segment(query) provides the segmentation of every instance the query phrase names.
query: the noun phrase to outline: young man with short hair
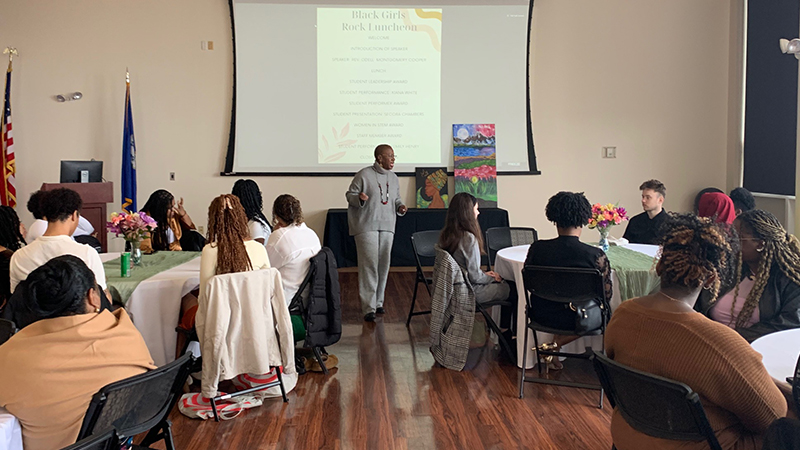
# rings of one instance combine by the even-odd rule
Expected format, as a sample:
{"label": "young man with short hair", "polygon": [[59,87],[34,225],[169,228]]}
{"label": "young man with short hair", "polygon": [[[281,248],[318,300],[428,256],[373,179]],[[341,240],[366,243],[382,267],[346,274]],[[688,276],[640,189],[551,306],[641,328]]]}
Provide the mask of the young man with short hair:
{"label": "young man with short hair", "polygon": [[13,293],[18,284],[26,279],[29,273],[48,262],[52,258],[68,254],[73,255],[83,260],[90,269],[94,272],[96,281],[102,289],[106,290],[106,279],[103,265],[98,253],[95,249],[90,246],[75,242],[71,236],[78,227],[80,219],[80,211],[82,207],[82,201],[79,195],[73,190],[62,188],[46,192],[42,197],[40,202],[41,212],[46,219],[48,224],[45,233],[26,246],[15,252],[11,259],[9,272],[11,289]]}
{"label": "young man with short hair", "polygon": [[668,214],[663,208],[663,204],[666,194],[666,189],[663,183],[657,180],[653,179],[641,184],[639,189],[641,190],[641,201],[644,212],[637,215],[630,219],[623,237],[631,243],[642,244],[650,244],[657,245],[661,236],[660,232],[660,228],[668,218]]}

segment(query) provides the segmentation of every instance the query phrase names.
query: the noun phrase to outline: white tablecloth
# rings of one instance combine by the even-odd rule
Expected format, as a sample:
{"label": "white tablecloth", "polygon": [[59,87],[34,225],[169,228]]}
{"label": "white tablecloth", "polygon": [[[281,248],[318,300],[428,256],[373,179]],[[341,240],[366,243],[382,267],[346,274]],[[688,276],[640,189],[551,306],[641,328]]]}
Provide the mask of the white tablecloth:
{"label": "white tablecloth", "polygon": [[[177,334],[175,330],[179,320],[182,297],[199,287],[200,257],[197,258],[156,275],[141,282],[131,295],[126,305],[127,312],[131,315],[135,325],[142,335],[156,366],[162,366],[174,360],[177,342]],[[108,253],[101,255],[101,260],[108,261],[119,257],[119,253]]]}
{"label": "white tablecloth", "polygon": [[0,450],[23,450],[21,427],[17,418],[2,408],[0,408]]}
{"label": "white tablecloth", "polygon": [[752,348],[759,352],[763,357],[763,363],[767,371],[777,384],[787,386],[786,377],[793,377],[796,364],[800,355],[800,329],[792,329],[769,334],[757,339],[751,343]]}
{"label": "white tablecloth", "polygon": [[[505,279],[514,280],[518,293],[517,326],[517,365],[522,368],[524,336],[521,331],[527,330],[525,322],[525,306],[526,300],[524,286],[522,278],[522,271],[527,254],[529,245],[522,245],[503,249],[497,252],[494,268],[497,273]],[[602,350],[603,342],[601,336],[588,336],[574,341],[564,346],[561,351],[575,353],[583,353],[586,347],[591,347],[598,350]],[[659,247],[654,245],[636,244],[629,244],[625,247],[652,257],[656,255]],[[621,303],[619,285],[615,272],[612,270],[613,293],[610,303],[612,311]],[[528,337],[528,349],[526,368],[532,368],[536,364],[535,355],[532,349],[534,345],[532,332]],[[539,343],[552,342],[553,336],[547,333],[538,333]]]}

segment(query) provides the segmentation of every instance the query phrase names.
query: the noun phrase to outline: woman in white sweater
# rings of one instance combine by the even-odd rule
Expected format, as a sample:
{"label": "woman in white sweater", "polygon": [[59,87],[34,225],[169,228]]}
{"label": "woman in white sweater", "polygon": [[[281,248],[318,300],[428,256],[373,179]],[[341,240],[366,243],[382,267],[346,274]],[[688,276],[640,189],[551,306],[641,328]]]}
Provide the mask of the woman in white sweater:
{"label": "woman in white sweater", "polygon": [[281,273],[285,298],[288,306],[308,272],[310,265],[310,259],[321,250],[321,245],[318,235],[304,223],[300,201],[288,194],[282,194],[273,203],[273,216],[274,230],[268,240],[266,249],[271,264]]}
{"label": "woman in white sweater", "polygon": [[251,239],[249,234],[246,215],[238,197],[230,194],[224,194],[214,199],[209,207],[208,222],[208,244],[202,249],[200,279],[200,297],[203,297],[207,282],[215,275],[263,269],[270,267],[266,251],[263,245]]}

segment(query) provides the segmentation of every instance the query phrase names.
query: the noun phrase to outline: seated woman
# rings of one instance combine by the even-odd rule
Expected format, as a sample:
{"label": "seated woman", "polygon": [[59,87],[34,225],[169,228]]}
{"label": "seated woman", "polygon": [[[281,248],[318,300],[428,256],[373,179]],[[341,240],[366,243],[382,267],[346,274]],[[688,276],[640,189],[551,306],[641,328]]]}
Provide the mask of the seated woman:
{"label": "seated woman", "polygon": [[249,179],[240,179],[233,185],[232,194],[238,197],[244,209],[248,222],[248,227],[251,238],[265,246],[273,230],[269,222],[266,218],[263,212],[263,206],[262,194],[256,182]]}
{"label": "seated woman", "polygon": [[0,310],[2,310],[11,295],[10,278],[9,270],[11,258],[14,252],[27,243],[23,237],[25,234],[25,228],[21,223],[14,209],[8,206],[0,206]]}
{"label": "seated woman", "polygon": [[700,217],[711,218],[714,222],[728,225],[732,224],[736,216],[734,204],[730,197],[723,193],[710,192],[702,195],[699,202],[697,215]]}
{"label": "seated woman", "polygon": [[[761,449],[761,436],[773,421],[786,415],[787,403],[762,364],[760,355],[734,331],[695,312],[693,306],[701,290],[708,289],[714,299],[721,283],[725,283],[726,266],[735,263],[727,231],[708,220],[687,214],[672,218],[662,242],[662,255],[655,269],[661,278],[661,291],[655,294],[623,302],[615,311],[606,331],[605,345],[608,356],[620,363],[636,369],[684,383],[698,393],[710,423],[723,449]],[[631,428],[616,410],[612,416],[611,429],[614,444],[618,450],[659,449],[709,449],[706,442],[671,441],[648,436]]]}
{"label": "seated woman", "polygon": [[[587,225],[592,213],[591,205],[583,193],[566,192],[562,191],[550,197],[545,210],[547,220],[555,224],[558,235],[556,239],[535,241],[530,247],[524,265],[531,265],[572,268],[587,268],[598,269],[603,276],[606,299],[610,302],[612,295],[612,285],[609,262],[604,252],[599,248],[583,243],[579,240],[583,227]],[[561,329],[575,329],[575,312],[569,309],[569,305],[562,304],[531,296],[530,300],[537,313],[538,321],[544,325]],[[559,351],[562,346],[579,338],[572,335],[555,335],[553,344],[542,344],[541,347]],[[562,367],[560,362],[548,358],[551,362],[550,368],[558,369]]]}
{"label": "seated woman", "polygon": [[100,311],[100,291],[93,273],[81,259],[71,255],[55,257],[29,274],[23,303],[39,320],[19,331],[0,347],[0,360],[5,368],[14,370],[0,370],[0,406],[18,418],[22,426],[24,449],[29,450],[46,450],[62,448],[75,442],[92,396],[103,386],[156,368],[142,337],[122,307],[113,313],[106,310]]}
{"label": "seated woman", "polygon": [[272,211],[275,228],[268,241],[266,248],[270,263],[274,267],[278,269],[281,274],[285,299],[288,306],[308,272],[310,267],[310,259],[321,250],[321,244],[319,238],[315,232],[305,225],[300,201],[288,194],[282,194],[274,202]]}
{"label": "seated woman", "polygon": [[481,230],[477,219],[479,212],[477,199],[470,194],[461,192],[454,195],[448,208],[445,220],[445,225],[440,234],[438,245],[442,249],[451,254],[460,267],[467,271],[468,278],[478,303],[485,303],[500,300],[516,300],[516,289],[511,289],[508,282],[503,280],[498,274],[492,271],[485,272],[481,270],[481,254],[484,248]]}
{"label": "seated woman", "polygon": [[182,251],[181,240],[185,232],[196,228],[183,206],[183,197],[177,205],[171,192],[161,189],[152,193],[141,210],[154,219],[159,227],[152,233],[152,236],[141,241],[140,245],[141,251],[148,254],[156,251]]}
{"label": "seated woman", "polygon": [[725,284],[722,290],[725,294],[716,301],[702,294],[696,308],[716,321],[734,328],[748,341],[752,341],[764,335],[777,331],[800,327],[800,242],[795,236],[788,234],[774,215],[762,210],[752,210],[740,214],[732,224],[738,233],[741,244],[738,273],[733,282]]}
{"label": "seated woman", "polygon": [[251,239],[247,227],[247,221],[244,210],[238,198],[231,194],[223,194],[213,200],[209,208],[208,219],[208,242],[202,251],[201,260],[200,283],[200,297],[203,297],[207,283],[214,275],[243,272],[253,270],[258,270],[270,267],[267,253],[263,245]]}

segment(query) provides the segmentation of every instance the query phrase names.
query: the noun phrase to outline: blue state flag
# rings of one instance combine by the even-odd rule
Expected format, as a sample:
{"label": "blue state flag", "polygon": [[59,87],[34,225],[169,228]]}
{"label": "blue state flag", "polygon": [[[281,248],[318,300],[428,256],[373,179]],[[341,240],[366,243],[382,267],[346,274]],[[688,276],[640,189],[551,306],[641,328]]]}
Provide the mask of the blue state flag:
{"label": "blue state flag", "polygon": [[126,91],[124,121],[122,155],[121,191],[122,209],[128,211],[133,212],[138,211],[137,205],[136,158],[136,150],[130,94],[130,82],[128,77],[126,84]]}

